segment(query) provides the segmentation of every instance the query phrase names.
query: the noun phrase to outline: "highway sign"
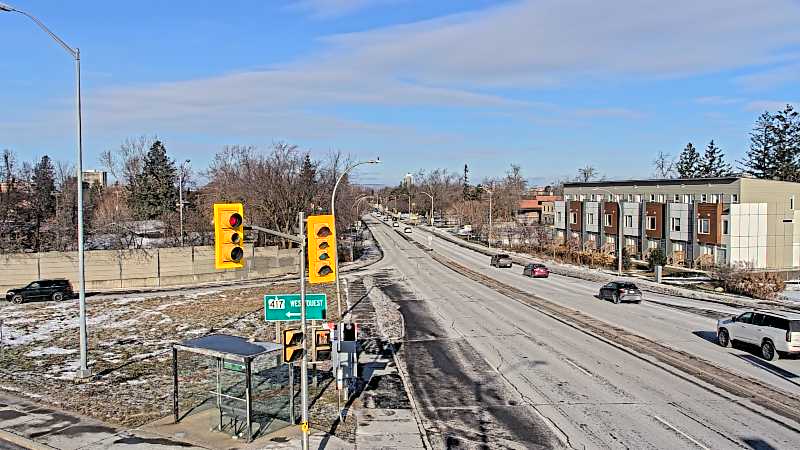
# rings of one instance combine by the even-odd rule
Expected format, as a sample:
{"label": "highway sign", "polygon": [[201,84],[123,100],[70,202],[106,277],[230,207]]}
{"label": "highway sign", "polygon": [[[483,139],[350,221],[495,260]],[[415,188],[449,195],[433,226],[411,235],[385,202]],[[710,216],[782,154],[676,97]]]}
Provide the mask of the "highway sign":
{"label": "highway sign", "polygon": [[[301,305],[300,298],[300,294],[280,294],[276,295],[265,295],[264,299],[265,317],[265,321],[283,321],[300,320],[301,315],[300,310]],[[326,294],[306,294],[306,316],[307,320],[326,320],[326,315],[327,298]]]}

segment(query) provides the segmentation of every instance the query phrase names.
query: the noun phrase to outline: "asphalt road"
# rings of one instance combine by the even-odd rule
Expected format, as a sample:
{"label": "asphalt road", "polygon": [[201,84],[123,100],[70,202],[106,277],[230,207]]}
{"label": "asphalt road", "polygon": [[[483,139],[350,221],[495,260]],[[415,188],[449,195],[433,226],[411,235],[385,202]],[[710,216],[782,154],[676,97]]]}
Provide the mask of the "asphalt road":
{"label": "asphalt road", "polygon": [[[379,288],[399,306],[405,325],[405,340],[400,353],[410,379],[412,391],[432,443],[442,448],[713,448],[796,448],[800,438],[800,425],[677,371],[600,340],[565,322],[553,319],[443,266],[391,228],[370,219],[372,230],[386,257],[373,269],[396,274]],[[579,302],[583,312],[627,325],[643,318],[656,325],[642,327],[661,341],[677,338],[707,354],[714,354],[726,361],[742,361],[740,369],[764,376],[764,371],[692,332],[713,330],[713,320],[695,312],[654,304],[617,306],[594,299],[585,286],[571,279],[525,280],[513,270],[490,269],[486,257],[431,237],[433,249],[477,270],[498,272],[497,276],[518,286],[528,282],[537,293],[555,301]],[[428,235],[415,230],[411,235],[428,245]],[[789,375],[776,381],[797,388]]]}

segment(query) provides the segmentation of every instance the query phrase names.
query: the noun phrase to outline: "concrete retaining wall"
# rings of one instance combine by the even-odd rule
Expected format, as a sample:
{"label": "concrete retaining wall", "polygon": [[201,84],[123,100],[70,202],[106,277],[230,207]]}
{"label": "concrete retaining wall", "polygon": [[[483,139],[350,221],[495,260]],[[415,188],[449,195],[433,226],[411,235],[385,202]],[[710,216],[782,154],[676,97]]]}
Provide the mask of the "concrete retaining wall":
{"label": "concrete retaining wall", "polygon": [[[255,248],[251,245],[245,245],[246,268],[242,270],[218,270],[214,268],[214,250],[213,246],[126,250],[99,250],[87,251],[85,255],[85,267],[86,289],[90,291],[100,291],[112,289],[152,287],[277,276],[298,272],[298,249],[279,249],[275,247],[263,247]],[[77,252],[49,252],[34,254],[12,254],[0,255],[0,294],[11,288],[26,285],[32,281],[44,278],[68,278],[77,291],[78,267]]]}

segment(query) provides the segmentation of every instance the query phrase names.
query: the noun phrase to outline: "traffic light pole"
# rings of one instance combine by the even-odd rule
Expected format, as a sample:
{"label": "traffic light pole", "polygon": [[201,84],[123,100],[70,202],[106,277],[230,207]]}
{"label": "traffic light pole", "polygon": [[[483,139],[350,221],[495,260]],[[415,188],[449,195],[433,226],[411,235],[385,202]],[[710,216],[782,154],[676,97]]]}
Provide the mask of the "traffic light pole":
{"label": "traffic light pole", "polygon": [[[303,336],[302,341],[301,386],[301,404],[302,414],[301,419],[302,441],[302,450],[309,450],[308,398],[308,338],[306,317],[305,266],[305,246],[302,242],[300,245],[300,260],[299,265],[300,273],[301,331]],[[299,235],[301,240],[304,240],[305,232],[305,216],[304,212],[298,212]]]}
{"label": "traffic light pole", "polygon": [[[305,264],[306,254],[305,247],[306,243],[305,232],[305,216],[304,212],[298,212],[298,221],[299,235],[292,235],[269,229],[253,225],[245,226],[246,230],[254,230],[283,238],[299,244],[300,250],[299,267],[300,289],[301,329],[302,337],[301,381],[300,385],[301,395],[301,419],[302,441],[302,450],[309,450],[309,435],[308,386],[308,354],[306,313]],[[290,364],[290,370],[293,374],[293,368]]]}

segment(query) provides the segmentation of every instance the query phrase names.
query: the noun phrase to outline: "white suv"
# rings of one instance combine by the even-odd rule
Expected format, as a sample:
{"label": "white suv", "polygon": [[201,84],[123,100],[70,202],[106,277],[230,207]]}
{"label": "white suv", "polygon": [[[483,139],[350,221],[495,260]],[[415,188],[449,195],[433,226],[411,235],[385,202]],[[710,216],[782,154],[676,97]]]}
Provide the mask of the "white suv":
{"label": "white suv", "polygon": [[753,310],[728,319],[718,320],[717,325],[718,343],[727,348],[734,341],[757,345],[761,347],[761,356],[765,359],[771,361],[778,358],[779,354],[800,354],[800,314],[781,311],[775,311]]}

